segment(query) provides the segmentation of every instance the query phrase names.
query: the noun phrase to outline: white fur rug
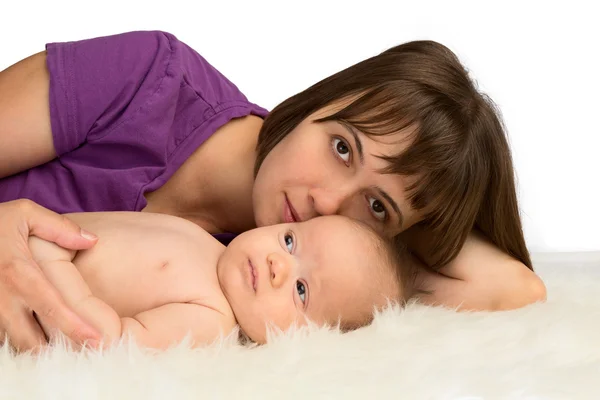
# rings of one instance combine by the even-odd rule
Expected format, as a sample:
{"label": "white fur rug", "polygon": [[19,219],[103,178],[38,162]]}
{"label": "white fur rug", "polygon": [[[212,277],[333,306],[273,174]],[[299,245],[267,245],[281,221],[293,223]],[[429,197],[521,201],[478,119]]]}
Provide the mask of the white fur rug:
{"label": "white fur rug", "polygon": [[413,304],[404,310],[391,310],[377,317],[372,326],[345,335],[321,329],[312,332],[302,331],[278,338],[267,346],[252,349],[224,342],[204,350],[190,350],[183,345],[161,354],[144,353],[132,345],[124,344],[104,354],[70,352],[58,346],[36,359],[26,355],[12,356],[7,348],[0,349],[0,399],[204,399],[208,398],[287,399],[355,398],[360,399],[600,399],[600,253],[539,255],[535,263],[548,288],[548,302],[509,312],[493,313],[461,313]]}

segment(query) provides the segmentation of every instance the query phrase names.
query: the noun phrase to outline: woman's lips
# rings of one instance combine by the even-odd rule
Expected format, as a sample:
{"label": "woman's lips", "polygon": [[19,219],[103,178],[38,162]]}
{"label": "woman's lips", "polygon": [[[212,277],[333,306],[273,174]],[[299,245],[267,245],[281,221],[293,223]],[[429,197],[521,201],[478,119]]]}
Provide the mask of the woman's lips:
{"label": "woman's lips", "polygon": [[300,219],[297,214],[293,207],[286,196],[285,195],[285,200],[283,214],[283,219],[285,223],[291,223],[300,221]]}

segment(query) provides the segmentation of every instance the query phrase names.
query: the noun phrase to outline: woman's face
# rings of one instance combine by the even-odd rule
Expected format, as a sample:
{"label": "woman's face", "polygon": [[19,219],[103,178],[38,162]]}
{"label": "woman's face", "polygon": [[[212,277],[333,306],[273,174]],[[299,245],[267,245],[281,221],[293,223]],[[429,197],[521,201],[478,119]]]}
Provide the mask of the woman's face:
{"label": "woman's face", "polygon": [[326,107],[309,116],[282,140],[266,157],[257,174],[253,190],[253,206],[257,227],[306,220],[322,215],[339,214],[362,221],[384,235],[393,236],[406,229],[418,221],[419,216],[410,206],[405,190],[410,178],[397,175],[384,174],[377,172],[387,166],[387,162],[377,157],[382,155],[391,156],[403,151],[410,143],[407,139],[411,134],[408,130],[389,135],[371,138],[354,128],[335,121],[319,122],[314,121],[330,115],[339,109],[339,105]]}

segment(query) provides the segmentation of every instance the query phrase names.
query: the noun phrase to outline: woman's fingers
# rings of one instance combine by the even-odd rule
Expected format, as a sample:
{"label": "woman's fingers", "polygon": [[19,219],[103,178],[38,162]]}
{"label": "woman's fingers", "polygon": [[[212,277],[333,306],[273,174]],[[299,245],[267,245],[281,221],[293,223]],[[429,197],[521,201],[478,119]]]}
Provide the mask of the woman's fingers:
{"label": "woman's fingers", "polygon": [[69,308],[60,294],[49,282],[37,266],[29,266],[21,267],[18,273],[20,279],[14,281],[16,292],[20,294],[23,298],[27,300],[27,305],[38,315],[44,318],[45,323],[50,327],[61,332],[74,342],[78,344],[88,343],[92,344],[101,339],[101,334]]}
{"label": "woman's fingers", "polygon": [[11,346],[20,351],[31,350],[42,345],[46,342],[45,334],[33,317],[32,313],[18,298],[0,288],[0,310],[3,310],[0,314],[0,343],[4,344],[6,338]]}
{"label": "woman's fingers", "polygon": [[18,351],[25,351],[37,349],[46,344],[46,338],[43,331],[35,320],[31,312],[21,305],[14,313],[10,315],[8,320],[2,337],[8,337],[10,345]]}
{"label": "woman's fingers", "polygon": [[73,250],[78,250],[91,248],[97,242],[97,237],[91,233],[84,231],[76,224],[65,216],[55,213],[28,200],[17,200],[15,205],[25,217],[26,226],[22,226],[22,230],[27,230],[27,236],[36,236],[45,240],[53,242],[62,247]]}

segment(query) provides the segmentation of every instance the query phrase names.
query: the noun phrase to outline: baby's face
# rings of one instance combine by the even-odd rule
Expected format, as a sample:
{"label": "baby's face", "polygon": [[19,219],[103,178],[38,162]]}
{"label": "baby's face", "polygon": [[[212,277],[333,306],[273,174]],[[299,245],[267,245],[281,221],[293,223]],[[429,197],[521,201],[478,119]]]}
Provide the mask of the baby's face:
{"label": "baby's face", "polygon": [[353,324],[367,319],[372,314],[373,306],[384,306],[388,299],[393,300],[399,298],[399,286],[394,272],[375,245],[375,240],[370,232],[345,217],[326,216],[299,223],[274,225],[258,228],[239,235],[227,248],[218,262],[217,272],[222,290],[230,304],[240,327],[253,341],[263,344],[266,340],[266,323],[285,330],[293,324],[304,325],[308,319],[318,324],[336,324],[339,320]]}

